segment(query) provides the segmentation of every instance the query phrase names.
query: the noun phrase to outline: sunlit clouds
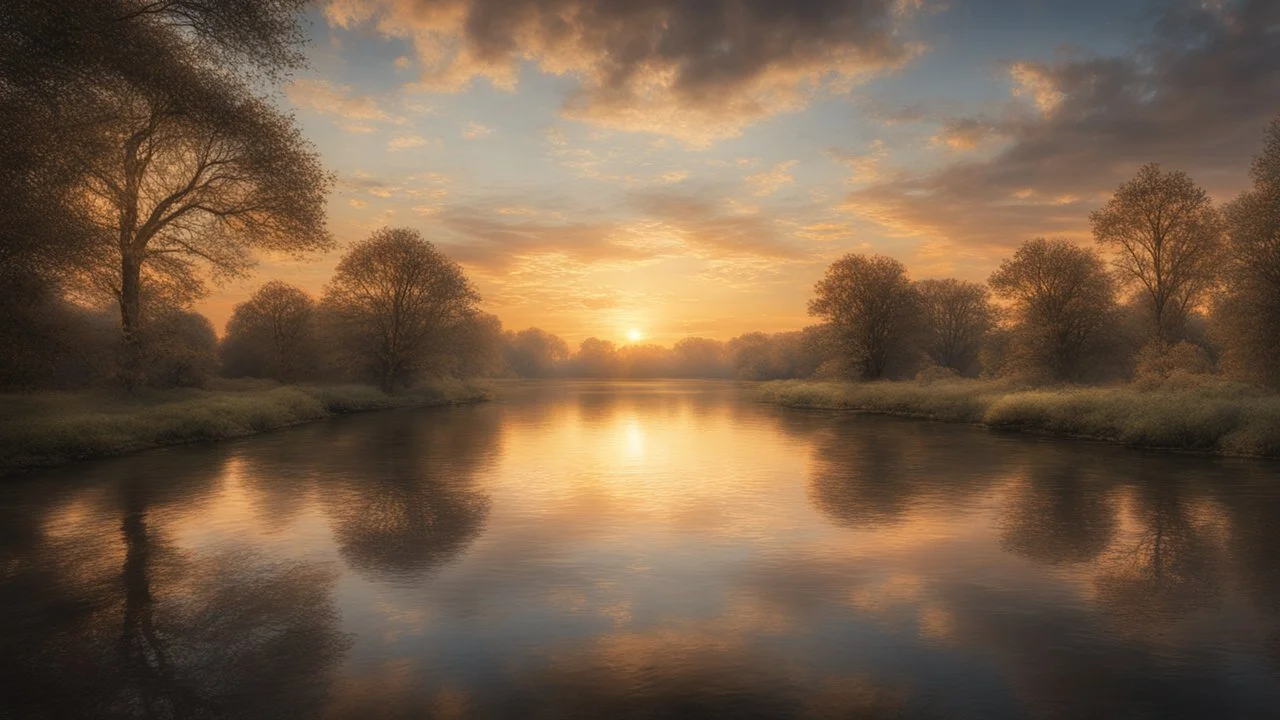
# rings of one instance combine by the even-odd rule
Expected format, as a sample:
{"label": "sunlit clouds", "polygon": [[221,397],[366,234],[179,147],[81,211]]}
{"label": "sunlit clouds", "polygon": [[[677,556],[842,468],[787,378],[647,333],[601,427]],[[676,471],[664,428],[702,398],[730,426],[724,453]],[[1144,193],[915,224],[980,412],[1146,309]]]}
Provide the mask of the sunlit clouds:
{"label": "sunlit clouds", "polygon": [[[340,244],[354,242],[382,224],[413,226],[473,274],[487,309],[512,328],[538,325],[575,343],[591,334],[626,342],[626,315],[644,314],[646,342],[669,344],[692,331],[723,339],[753,329],[795,329],[808,323],[804,303],[826,264],[848,251],[883,253],[899,259],[918,277],[949,275],[983,281],[1011,248],[1034,236],[1060,236],[1088,243],[1087,215],[1143,162],[1184,170],[1221,200],[1243,187],[1248,160],[1280,94],[1280,37],[1268,29],[1280,22],[1280,5],[1262,0],[1161,3],[1155,13],[1143,0],[1074,4],[813,0],[756,4],[740,0],[330,0],[314,18],[311,67],[288,84],[279,102],[295,114],[339,182],[330,204],[331,225]],[[316,292],[332,257],[306,263],[275,257],[261,264],[255,282],[281,276]],[[218,327],[250,287],[222,288],[202,306]]]}

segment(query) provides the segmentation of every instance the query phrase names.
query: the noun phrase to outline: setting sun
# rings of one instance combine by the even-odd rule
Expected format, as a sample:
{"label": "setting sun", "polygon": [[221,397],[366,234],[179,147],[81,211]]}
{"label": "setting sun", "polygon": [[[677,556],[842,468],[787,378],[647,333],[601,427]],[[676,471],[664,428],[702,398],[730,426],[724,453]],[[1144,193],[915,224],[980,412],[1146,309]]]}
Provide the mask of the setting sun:
{"label": "setting sun", "polygon": [[635,343],[639,341],[644,337],[641,331],[636,328],[632,328],[627,331],[626,335],[629,342]]}

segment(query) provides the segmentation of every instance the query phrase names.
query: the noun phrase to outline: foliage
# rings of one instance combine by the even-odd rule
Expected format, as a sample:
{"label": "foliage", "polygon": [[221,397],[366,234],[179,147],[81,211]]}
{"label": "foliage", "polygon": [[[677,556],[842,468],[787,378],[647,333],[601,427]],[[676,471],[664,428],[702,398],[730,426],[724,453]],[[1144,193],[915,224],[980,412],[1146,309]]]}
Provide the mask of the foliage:
{"label": "foliage", "polygon": [[148,385],[159,388],[201,387],[218,372],[217,339],[209,320],[197,313],[175,309],[166,309],[150,318],[141,337],[142,363],[141,370]]}
{"label": "foliage", "polygon": [[568,345],[559,337],[537,328],[531,328],[517,332],[508,331],[503,334],[503,356],[507,369],[518,377],[529,378],[549,377],[556,373],[560,367],[570,356]]}
{"label": "foliage", "polygon": [[378,383],[385,393],[409,384],[421,375],[443,375],[450,370],[452,344],[474,316],[479,297],[461,269],[413,229],[383,228],[350,248],[339,263],[325,292],[321,307],[330,326],[329,339],[344,365],[354,368],[357,373]]}
{"label": "foliage", "polygon": [[913,362],[918,330],[919,299],[901,263],[889,257],[849,254],[833,263],[815,289],[815,295],[809,305],[809,313],[819,317],[831,327],[835,342],[843,354],[860,367],[863,378],[874,379],[899,374]]}
{"label": "foliage", "polygon": [[1151,316],[1150,336],[1159,342],[1175,342],[1183,337],[1187,314],[1202,304],[1218,276],[1222,245],[1222,222],[1206,191],[1180,171],[1163,171],[1153,163],[1142,167],[1134,178],[1121,185],[1105,206],[1090,215],[1095,241],[1116,251],[1114,263],[1125,285],[1136,286]]}
{"label": "foliage", "polygon": [[1135,381],[1141,386],[1147,387],[1190,383],[1195,384],[1203,377],[1211,374],[1214,368],[1212,361],[1204,348],[1186,341],[1171,344],[1154,341],[1141,348],[1135,359]]}
{"label": "foliage", "polygon": [[1280,456],[1280,397],[1260,394],[1251,386],[1208,380],[1199,384],[1148,390],[1134,386],[1031,389],[1004,381],[959,380],[925,383],[903,382],[848,383],[793,380],[764,384],[758,392],[763,401],[792,407],[828,409],[899,415],[955,422],[981,423],[999,429],[1066,435],[1113,441],[1137,447],[1209,451],[1222,454]]}
{"label": "foliage", "polygon": [[1114,284],[1101,259],[1092,251],[1080,248],[1066,241],[1038,238],[1022,245],[1012,258],[1004,260],[988,282],[995,293],[1011,303],[1014,321],[1009,338],[1008,371],[1031,378],[1041,376],[1051,381],[1079,382],[1101,372],[1117,328],[1117,307]]}
{"label": "foliage", "polygon": [[1280,300],[1280,117],[1267,128],[1262,153],[1255,158],[1251,170],[1253,185],[1225,208],[1229,239],[1229,259],[1226,288],[1216,303],[1213,315],[1216,337],[1224,347],[1223,363],[1229,373],[1240,378],[1262,383],[1273,389],[1280,389]]}
{"label": "foliage", "polygon": [[990,303],[988,290],[980,284],[952,279],[918,281],[915,285],[923,322],[923,350],[933,363],[961,375],[976,376],[980,370],[979,354],[985,338],[995,325],[997,313]]}
{"label": "foliage", "polygon": [[453,380],[422,384],[410,391],[392,396],[365,385],[308,385],[240,390],[143,390],[130,395],[104,391],[0,396],[0,473],[50,465],[77,459],[120,454],[157,446],[228,439],[316,420],[336,414],[401,407],[453,404],[484,400],[490,395],[487,389]]}
{"label": "foliage", "polygon": [[327,246],[323,205],[329,178],[291,120],[254,93],[252,82],[300,64],[298,13],[304,3],[292,0],[206,2],[195,0],[148,3],[137,0],[70,0],[58,3],[13,0],[0,15],[0,130],[7,140],[0,187],[13,211],[0,226],[10,266],[81,296],[107,297],[119,303],[126,353],[124,379],[129,386],[142,381],[143,284],[199,293],[197,267],[203,265],[217,276],[242,272],[250,263],[250,248],[295,252]]}
{"label": "foliage", "polygon": [[235,306],[219,348],[224,374],[229,377],[263,377],[285,382],[295,381],[315,372],[317,361],[317,341],[315,322],[315,302],[302,290],[281,281],[271,281],[258,288],[248,300]]}

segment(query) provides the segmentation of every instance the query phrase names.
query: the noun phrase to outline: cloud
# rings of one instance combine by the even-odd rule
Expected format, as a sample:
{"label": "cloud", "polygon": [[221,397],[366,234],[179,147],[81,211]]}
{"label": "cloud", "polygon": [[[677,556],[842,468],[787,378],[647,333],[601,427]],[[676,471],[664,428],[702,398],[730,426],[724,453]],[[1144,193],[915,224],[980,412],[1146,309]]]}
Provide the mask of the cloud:
{"label": "cloud", "polygon": [[464,126],[462,133],[462,137],[468,139],[473,139],[483,137],[493,133],[493,129],[477,122],[471,121]]}
{"label": "cloud", "polygon": [[432,217],[443,237],[447,238],[448,253],[460,262],[491,272],[503,272],[522,259],[542,255],[560,255],[582,262],[634,261],[648,258],[651,254],[626,242],[627,237],[617,222],[588,220],[564,221],[552,216],[500,212],[507,204],[475,203],[443,207],[433,210]]}
{"label": "cloud", "polygon": [[947,119],[937,133],[930,140],[931,144],[944,147],[953,151],[963,151],[974,150],[984,143],[1001,135],[1000,129],[995,123],[979,118],[960,117]]}
{"label": "cloud", "polygon": [[387,147],[388,151],[395,151],[413,148],[420,147],[426,144],[427,140],[420,136],[415,135],[411,136],[402,136],[394,138],[388,142]]}
{"label": "cloud", "polygon": [[1036,235],[1062,235],[1088,241],[1087,214],[1147,161],[1186,171],[1221,199],[1243,187],[1251,155],[1259,150],[1263,126],[1280,108],[1280,32],[1280,4],[1267,0],[1246,0],[1202,7],[1190,3],[1169,8],[1154,18],[1138,51],[1124,56],[1075,58],[1052,64],[1018,63],[1010,64],[1011,103],[998,121],[981,118],[946,119],[937,137],[953,147],[999,135],[1005,143],[990,157],[957,160],[922,175],[887,178],[849,194],[843,208],[881,226],[888,234],[921,239],[927,252],[951,256],[955,263],[985,268],[1016,245]]}
{"label": "cloud", "polygon": [[888,149],[882,140],[876,140],[870,144],[864,152],[854,152],[837,148],[832,148],[827,151],[828,156],[848,167],[850,171],[849,181],[856,184],[879,182],[885,180],[890,174],[885,165],[885,160],[888,155]]}
{"label": "cloud", "polygon": [[803,109],[818,92],[844,93],[871,77],[902,66],[922,50],[902,39],[900,30],[920,5],[912,0],[796,0],[772,3],[743,0],[331,0],[324,9],[329,22],[341,28],[370,23],[385,34],[410,40],[422,70],[418,88],[456,92],[480,77],[501,88],[514,89],[521,63],[531,60],[542,72],[573,77],[579,83],[561,110],[565,117],[615,129],[671,135],[695,146],[740,133],[746,126],[775,114]]}
{"label": "cloud", "polygon": [[801,248],[794,242],[785,228],[771,216],[737,211],[742,206],[725,203],[724,207],[712,199],[661,192],[638,192],[631,195],[631,203],[650,223],[650,234],[675,241],[675,253],[685,255],[692,254],[706,258],[761,258],[775,261],[799,258],[802,254]]}
{"label": "cloud", "polygon": [[794,183],[795,177],[788,171],[798,163],[793,160],[779,163],[766,171],[746,177],[745,181],[753,187],[755,196],[769,196],[784,186]]}
{"label": "cloud", "polygon": [[375,99],[369,96],[352,95],[350,86],[338,86],[321,79],[299,79],[290,84],[286,90],[286,96],[294,105],[324,114],[336,116],[338,125],[351,132],[366,133],[375,130],[369,122],[386,122],[400,124],[405,122],[404,118],[390,114],[381,108]]}
{"label": "cloud", "polygon": [[1037,109],[1044,114],[1052,113],[1063,101],[1065,97],[1052,68],[1044,64],[1027,62],[1016,62],[1010,68],[1010,75],[1013,82],[1013,95],[1030,98]]}

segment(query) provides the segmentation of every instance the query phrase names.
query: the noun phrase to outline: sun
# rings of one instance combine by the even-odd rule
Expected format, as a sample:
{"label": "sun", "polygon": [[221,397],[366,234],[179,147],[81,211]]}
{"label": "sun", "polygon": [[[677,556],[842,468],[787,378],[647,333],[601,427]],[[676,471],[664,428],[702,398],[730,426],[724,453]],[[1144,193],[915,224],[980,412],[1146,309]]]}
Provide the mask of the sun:
{"label": "sun", "polygon": [[643,334],[638,328],[632,328],[627,331],[626,335],[629,341],[633,343],[637,342],[643,339]]}

